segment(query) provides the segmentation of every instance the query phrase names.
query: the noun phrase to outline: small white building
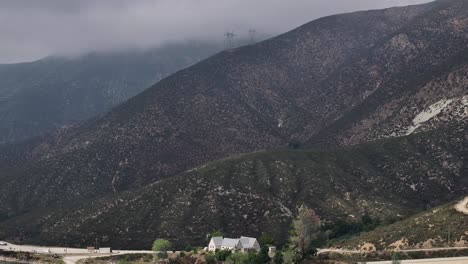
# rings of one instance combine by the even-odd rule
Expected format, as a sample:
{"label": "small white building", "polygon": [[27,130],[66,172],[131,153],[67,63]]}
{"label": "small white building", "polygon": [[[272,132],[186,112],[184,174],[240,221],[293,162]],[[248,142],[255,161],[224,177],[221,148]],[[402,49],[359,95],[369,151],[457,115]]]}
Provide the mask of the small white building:
{"label": "small white building", "polygon": [[271,246],[267,249],[269,249],[269,254],[272,254],[276,252],[276,246]]}
{"label": "small white building", "polygon": [[108,248],[99,248],[99,253],[112,253],[112,251],[110,247]]}
{"label": "small white building", "polygon": [[260,245],[256,238],[242,236],[241,238],[234,239],[230,238],[216,237],[211,238],[208,247],[208,251],[216,251],[217,249],[222,250],[239,250],[244,252],[249,251],[260,251]]}

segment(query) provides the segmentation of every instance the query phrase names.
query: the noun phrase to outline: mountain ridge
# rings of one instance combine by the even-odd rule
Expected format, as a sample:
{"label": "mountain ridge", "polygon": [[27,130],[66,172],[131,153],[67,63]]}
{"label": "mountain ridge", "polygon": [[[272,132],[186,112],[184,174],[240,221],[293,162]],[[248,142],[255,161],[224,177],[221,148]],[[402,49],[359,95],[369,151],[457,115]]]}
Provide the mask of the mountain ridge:
{"label": "mountain ridge", "polygon": [[147,87],[178,70],[189,66],[221,50],[222,46],[215,43],[193,43],[169,44],[160,47],[138,51],[126,50],[122,51],[100,52],[94,52],[73,57],[51,56],[37,61],[14,64],[0,64],[0,140],[0,144],[20,141],[36,136],[52,133],[56,130],[106,112],[114,106],[137,94]]}
{"label": "mountain ridge", "polygon": [[140,188],[96,199],[77,201],[73,204],[64,204],[49,208],[47,212],[40,208],[28,211],[1,222],[0,236],[29,243],[43,242],[47,244],[62,243],[65,239],[73,244],[82,246],[93,241],[97,237],[107,244],[120,247],[146,248],[155,237],[167,237],[179,247],[204,244],[205,235],[214,230],[221,230],[230,235],[246,234],[256,236],[268,231],[280,243],[286,240],[291,221],[300,205],[304,204],[315,210],[324,222],[332,222],[338,220],[354,220],[361,215],[369,214],[374,217],[391,218],[396,215],[407,216],[461,197],[467,193],[468,183],[466,177],[466,139],[464,133],[468,124],[464,122],[435,131],[332,150],[275,150],[245,154],[216,161]]}
{"label": "mountain ridge", "polygon": [[[467,51],[468,31],[468,2],[453,0],[415,6],[338,15],[313,21],[288,33],[257,44],[225,51],[168,77],[104,115],[67,129],[44,141],[39,140],[21,148],[14,158],[7,154],[15,151],[14,146],[0,149],[0,180],[8,183],[0,187],[0,199],[7,202],[0,204],[0,216],[6,221],[30,216],[33,211],[64,206],[69,203],[94,200],[164,181],[198,166],[234,155],[268,149],[303,146],[316,146],[316,142],[331,147],[365,144],[384,138],[398,136],[392,129],[378,129],[405,120],[398,129],[407,130],[415,126],[414,120],[427,108],[443,99],[466,97],[467,63],[459,54]],[[420,166],[431,166],[428,161],[436,163],[434,176],[460,191],[466,186],[466,182],[457,182],[462,172],[463,160],[459,160],[466,144],[447,150],[436,142],[445,139],[440,134],[434,143],[426,142],[440,156],[420,161]],[[436,117],[424,122],[428,127],[422,126],[415,128],[414,135],[441,129],[450,133],[462,133],[466,128],[452,132],[446,127],[466,120],[464,112],[464,99],[453,99]],[[440,65],[452,64],[455,57],[459,68],[442,67],[437,77],[432,75]],[[444,200],[451,197],[441,184],[434,184]],[[408,210],[431,205],[430,198],[425,198]],[[454,166],[450,169],[439,164],[439,160],[445,160]],[[445,140],[463,142],[463,137],[457,136]],[[357,108],[366,110],[360,115],[352,117]],[[342,129],[338,124],[346,118],[348,125]],[[403,144],[402,151],[419,153],[417,149],[409,151]],[[402,163],[394,166],[406,166],[405,160],[394,158]],[[376,171],[381,177],[384,169],[380,168]],[[439,170],[443,170],[446,177],[438,175]],[[385,119],[385,114],[395,119]]]}

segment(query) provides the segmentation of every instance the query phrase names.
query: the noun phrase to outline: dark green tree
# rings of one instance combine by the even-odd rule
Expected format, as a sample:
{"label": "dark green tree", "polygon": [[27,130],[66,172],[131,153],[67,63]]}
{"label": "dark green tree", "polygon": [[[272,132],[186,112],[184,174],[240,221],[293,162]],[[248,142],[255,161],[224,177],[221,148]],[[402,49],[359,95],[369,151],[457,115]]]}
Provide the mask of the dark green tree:
{"label": "dark green tree", "polygon": [[216,259],[214,255],[210,253],[206,253],[208,254],[205,254],[205,263],[208,264],[214,264],[216,263]]}
{"label": "dark green tree", "polygon": [[268,254],[268,247],[264,246],[263,246],[257,256],[258,262],[260,264],[268,263],[270,262],[270,258]]}
{"label": "dark green tree", "polygon": [[275,245],[275,242],[273,238],[270,234],[266,233],[262,233],[262,234],[259,239],[259,242],[261,246]]}
{"label": "dark green tree", "polygon": [[247,259],[245,264],[260,264],[259,259],[256,253],[252,252],[249,252],[247,255]]}
{"label": "dark green tree", "polygon": [[282,264],[284,263],[283,254],[281,251],[277,251],[274,256],[273,260],[274,264]]}
{"label": "dark green tree", "polygon": [[223,232],[219,230],[214,230],[216,231],[211,232],[209,238],[211,239],[213,237],[224,237],[224,233]]}
{"label": "dark green tree", "polygon": [[233,253],[229,250],[220,250],[216,252],[215,255],[217,261],[226,261],[226,259]]}

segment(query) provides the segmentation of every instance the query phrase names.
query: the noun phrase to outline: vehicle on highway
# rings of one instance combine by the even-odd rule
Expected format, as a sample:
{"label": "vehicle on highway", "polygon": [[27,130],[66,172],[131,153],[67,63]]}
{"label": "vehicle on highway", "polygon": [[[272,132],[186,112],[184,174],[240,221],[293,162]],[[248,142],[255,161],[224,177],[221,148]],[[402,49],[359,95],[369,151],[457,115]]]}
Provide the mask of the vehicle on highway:
{"label": "vehicle on highway", "polygon": [[5,246],[8,244],[6,242],[2,241],[0,241],[0,246]]}

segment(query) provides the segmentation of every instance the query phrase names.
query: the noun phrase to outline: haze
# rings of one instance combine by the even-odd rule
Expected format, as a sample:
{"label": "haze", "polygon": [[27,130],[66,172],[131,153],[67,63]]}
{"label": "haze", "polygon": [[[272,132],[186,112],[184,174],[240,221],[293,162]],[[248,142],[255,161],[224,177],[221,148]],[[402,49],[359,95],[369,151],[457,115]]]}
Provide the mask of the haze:
{"label": "haze", "polygon": [[39,1],[19,0],[0,0],[0,64],[33,60],[53,54],[74,55],[92,51],[106,51],[131,48],[145,48],[160,45],[164,43],[188,40],[206,41],[221,40],[226,30],[233,30],[239,36],[246,35],[250,28],[255,28],[259,34],[273,35],[280,34],[319,17],[338,13],[428,2],[427,0],[125,0],[43,0]]}

